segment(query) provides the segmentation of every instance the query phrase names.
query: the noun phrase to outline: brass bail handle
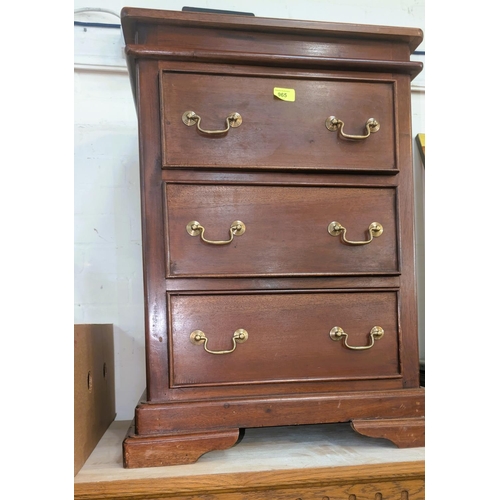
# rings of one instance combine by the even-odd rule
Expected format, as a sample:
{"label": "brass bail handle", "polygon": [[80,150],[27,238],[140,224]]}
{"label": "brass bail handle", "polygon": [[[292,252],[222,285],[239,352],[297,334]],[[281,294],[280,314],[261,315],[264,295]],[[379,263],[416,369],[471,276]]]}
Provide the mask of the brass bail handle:
{"label": "brass bail handle", "polygon": [[200,330],[193,331],[190,335],[190,340],[192,344],[197,345],[203,345],[206,352],[216,355],[227,354],[232,353],[236,348],[238,343],[244,343],[248,338],[248,332],[243,329],[239,329],[234,332],[232,339],[233,343],[233,348],[230,350],[214,351],[207,349],[207,344],[208,340],[204,332]]}
{"label": "brass bail handle", "polygon": [[339,119],[334,116],[331,116],[326,119],[325,125],[328,130],[333,131],[338,131],[340,137],[350,140],[363,140],[368,138],[371,133],[376,133],[380,129],[380,125],[378,121],[373,118],[369,118],[366,122],[365,126],[366,134],[364,135],[352,135],[344,133],[344,129],[345,123]]}
{"label": "brass bail handle", "polygon": [[371,330],[369,336],[371,341],[369,345],[365,346],[351,346],[347,343],[348,335],[341,327],[336,326],[331,329],[329,334],[331,339],[336,341],[340,340],[344,337],[344,344],[348,349],[355,350],[366,350],[372,348],[376,340],[380,340],[384,334],[384,330],[379,326],[374,326]]}
{"label": "brass bail handle", "polygon": [[182,118],[183,123],[188,126],[192,126],[196,124],[197,129],[202,133],[210,135],[219,134],[224,134],[228,132],[230,128],[236,128],[240,126],[242,122],[242,118],[240,114],[236,112],[229,114],[226,118],[226,128],[221,130],[206,130],[201,128],[201,117],[193,111],[187,111],[183,113]]}
{"label": "brass bail handle", "polygon": [[191,221],[186,225],[186,230],[189,235],[194,236],[200,235],[201,240],[208,244],[217,245],[225,245],[231,243],[233,240],[235,235],[239,236],[245,233],[246,228],[245,224],[241,221],[234,221],[231,225],[229,230],[230,240],[216,241],[209,240],[204,237],[205,227],[201,225],[198,221]]}
{"label": "brass bail handle", "polygon": [[368,244],[372,242],[374,237],[378,237],[382,235],[383,231],[383,227],[380,223],[376,222],[372,222],[368,228],[368,231],[370,236],[368,240],[364,241],[351,241],[346,238],[346,228],[336,221],[332,221],[328,226],[328,231],[330,235],[335,236],[341,235],[341,239],[345,244],[352,245],[364,245]]}

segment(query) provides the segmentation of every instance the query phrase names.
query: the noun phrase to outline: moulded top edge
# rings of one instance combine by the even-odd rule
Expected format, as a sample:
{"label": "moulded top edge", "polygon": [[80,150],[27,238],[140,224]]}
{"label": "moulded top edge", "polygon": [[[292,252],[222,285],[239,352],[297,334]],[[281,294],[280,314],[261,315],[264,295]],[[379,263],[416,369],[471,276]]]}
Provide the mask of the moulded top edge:
{"label": "moulded top edge", "polygon": [[121,12],[122,27],[126,43],[134,43],[135,31],[135,26],[138,22],[147,24],[168,25],[204,26],[213,28],[230,29],[244,29],[265,32],[288,32],[299,34],[335,35],[350,38],[363,38],[394,41],[408,44],[411,52],[419,46],[423,39],[423,32],[420,28],[371,25],[287,19],[271,18],[212,13],[200,13],[124,7]]}

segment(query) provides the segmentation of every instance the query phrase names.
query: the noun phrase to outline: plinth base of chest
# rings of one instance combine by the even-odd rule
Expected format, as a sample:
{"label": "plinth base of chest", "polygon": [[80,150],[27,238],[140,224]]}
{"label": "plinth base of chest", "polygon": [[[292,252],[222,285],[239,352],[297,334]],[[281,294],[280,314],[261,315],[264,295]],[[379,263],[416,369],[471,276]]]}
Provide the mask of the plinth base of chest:
{"label": "plinth base of chest", "polygon": [[133,423],[126,438],[123,443],[123,463],[125,468],[137,468],[187,464],[196,462],[200,456],[210,451],[227,449],[233,446],[243,437],[244,429],[231,429],[215,431],[188,433],[172,433],[164,435],[150,436],[140,436],[135,433],[135,427]]}
{"label": "plinth base of chest", "polygon": [[371,437],[388,439],[401,448],[424,446],[424,388],[384,391],[356,392],[349,393],[282,396],[274,398],[255,398],[184,402],[152,403],[142,402],[137,406],[135,420],[123,444],[124,468],[151,467],[195,463],[200,456],[210,451],[228,449],[241,440],[245,428],[349,422],[357,433]]}

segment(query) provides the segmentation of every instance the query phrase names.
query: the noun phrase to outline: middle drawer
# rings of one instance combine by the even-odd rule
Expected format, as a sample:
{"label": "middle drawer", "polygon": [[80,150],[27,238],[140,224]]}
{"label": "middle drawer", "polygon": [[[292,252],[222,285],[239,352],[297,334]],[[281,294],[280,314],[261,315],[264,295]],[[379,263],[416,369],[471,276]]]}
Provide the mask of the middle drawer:
{"label": "middle drawer", "polygon": [[399,274],[397,219],[397,191],[395,187],[324,187],[211,185],[167,184],[165,185],[166,227],[166,277],[220,277],[354,275],[368,275]]}

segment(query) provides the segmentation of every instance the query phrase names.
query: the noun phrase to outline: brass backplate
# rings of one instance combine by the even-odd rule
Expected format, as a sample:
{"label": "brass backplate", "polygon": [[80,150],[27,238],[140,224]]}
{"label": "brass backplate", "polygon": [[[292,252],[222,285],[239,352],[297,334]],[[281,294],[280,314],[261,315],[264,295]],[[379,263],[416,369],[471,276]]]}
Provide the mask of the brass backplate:
{"label": "brass backplate", "polygon": [[376,120],[373,118],[369,118],[367,122],[367,124],[369,128],[371,133],[375,133],[376,132],[380,129],[380,123]]}
{"label": "brass backplate", "polygon": [[238,236],[244,234],[246,230],[246,228],[245,224],[241,221],[237,220],[238,221],[234,221],[231,225],[231,231],[232,231],[234,235]]}
{"label": "brass backplate", "polygon": [[228,118],[230,127],[235,128],[239,127],[242,123],[242,117],[239,113],[235,112],[233,113],[231,113]]}
{"label": "brass backplate", "polygon": [[194,345],[198,345],[203,344],[206,339],[206,337],[203,331],[199,330],[194,330],[190,335],[190,340]]}
{"label": "brass backplate", "polygon": [[375,340],[378,340],[382,338],[384,334],[384,331],[382,327],[376,326],[371,329],[371,334]]}
{"label": "brass backplate", "polygon": [[334,116],[331,116],[326,119],[325,124],[326,128],[331,131],[336,131],[339,127],[341,122]]}
{"label": "brass backplate", "polygon": [[343,227],[341,224],[335,221],[332,221],[328,226],[328,231],[332,236],[336,236],[340,234],[344,228]]}
{"label": "brass backplate", "polygon": [[332,328],[329,334],[332,340],[340,340],[344,334],[343,328],[339,327],[336,326]]}
{"label": "brass backplate", "polygon": [[242,329],[239,329],[235,331],[234,336],[235,340],[237,343],[241,343],[245,342],[248,338],[248,333],[246,330]]}
{"label": "brass backplate", "polygon": [[383,231],[383,226],[380,224],[376,222],[372,222],[369,227],[369,229],[373,235],[373,237],[378,237],[382,235]]}
{"label": "brass backplate", "polygon": [[198,235],[200,234],[202,230],[198,221],[191,221],[186,225],[186,229],[189,235],[194,236]]}
{"label": "brass backplate", "polygon": [[197,116],[195,112],[193,111],[187,111],[183,113],[182,118],[183,123],[189,126],[196,124],[197,120]]}

